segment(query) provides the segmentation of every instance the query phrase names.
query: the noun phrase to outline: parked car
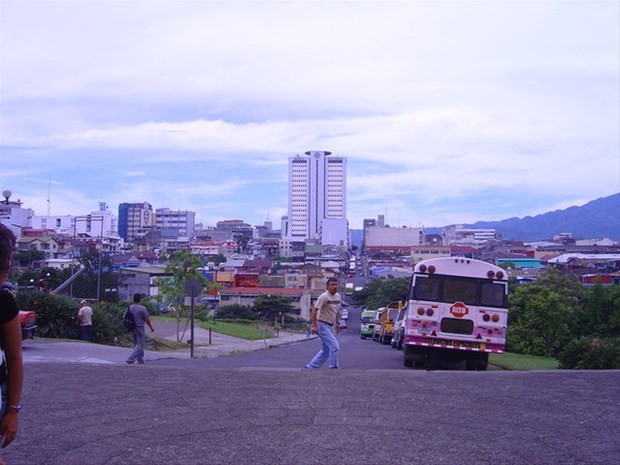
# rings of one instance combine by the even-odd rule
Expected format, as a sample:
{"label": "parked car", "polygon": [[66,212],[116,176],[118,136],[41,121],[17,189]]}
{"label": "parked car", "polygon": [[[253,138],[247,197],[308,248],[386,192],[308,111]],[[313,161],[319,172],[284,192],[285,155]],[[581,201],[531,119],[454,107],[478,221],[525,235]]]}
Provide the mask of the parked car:
{"label": "parked car", "polygon": [[20,310],[18,315],[20,320],[22,335],[22,340],[30,339],[33,338],[36,333],[37,329],[36,320],[36,313],[33,311]]}
{"label": "parked car", "polygon": [[[33,311],[19,310],[18,317],[20,322],[22,335],[22,340],[30,339],[33,338],[36,333],[37,329],[36,320],[36,313]],[[10,282],[4,282],[1,288],[7,290],[14,295],[17,293],[18,287],[14,284]]]}
{"label": "parked car", "polygon": [[394,324],[393,336],[391,342],[391,347],[395,349],[402,350],[402,345],[404,337],[405,321],[407,311],[408,307],[404,306],[400,311],[396,320]]}

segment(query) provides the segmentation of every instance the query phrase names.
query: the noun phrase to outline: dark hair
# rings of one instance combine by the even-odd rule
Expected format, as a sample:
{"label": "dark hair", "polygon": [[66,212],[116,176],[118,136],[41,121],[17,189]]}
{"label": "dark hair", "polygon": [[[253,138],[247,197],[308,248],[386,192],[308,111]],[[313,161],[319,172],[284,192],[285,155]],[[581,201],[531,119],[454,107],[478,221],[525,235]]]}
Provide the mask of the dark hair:
{"label": "dark hair", "polygon": [[15,249],[16,243],[16,238],[13,232],[7,227],[4,224],[0,223],[0,274],[8,273],[10,270],[12,258]]}
{"label": "dark hair", "polygon": [[337,283],[338,281],[336,278],[332,277],[331,277],[327,279],[327,281],[326,285],[328,286],[330,283],[335,282]]}
{"label": "dark hair", "polygon": [[139,303],[141,300],[141,294],[139,293],[135,293],[133,296],[133,302],[135,303]]}

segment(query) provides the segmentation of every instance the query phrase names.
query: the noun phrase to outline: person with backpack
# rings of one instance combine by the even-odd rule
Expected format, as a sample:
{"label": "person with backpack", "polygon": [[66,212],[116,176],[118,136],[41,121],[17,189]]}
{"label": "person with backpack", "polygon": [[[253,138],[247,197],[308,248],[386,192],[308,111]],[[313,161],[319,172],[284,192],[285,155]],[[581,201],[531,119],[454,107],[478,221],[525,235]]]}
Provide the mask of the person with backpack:
{"label": "person with backpack", "polygon": [[132,316],[134,321],[134,327],[132,330],[134,341],[134,346],[132,351],[125,363],[132,364],[137,361],[138,364],[144,364],[144,346],[146,337],[145,332],[145,325],[148,325],[152,333],[154,330],[147,308],[140,304],[141,298],[141,294],[137,293],[133,297],[133,305],[129,306],[126,312],[124,319],[126,322],[128,320],[127,316]]}

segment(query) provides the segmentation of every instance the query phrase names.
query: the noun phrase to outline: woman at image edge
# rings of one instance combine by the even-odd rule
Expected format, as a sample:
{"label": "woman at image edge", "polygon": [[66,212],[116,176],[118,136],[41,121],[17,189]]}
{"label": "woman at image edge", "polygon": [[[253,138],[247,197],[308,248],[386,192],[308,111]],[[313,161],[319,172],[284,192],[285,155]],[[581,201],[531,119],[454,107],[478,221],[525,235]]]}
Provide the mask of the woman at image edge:
{"label": "woman at image edge", "polygon": [[[23,381],[23,366],[21,348],[21,328],[18,316],[18,310],[12,294],[6,290],[0,290],[0,391],[2,395],[0,410],[0,439],[2,448],[6,447],[15,439],[18,430],[21,393]],[[0,287],[7,280],[11,266],[11,262],[16,240],[14,234],[5,226],[0,223]],[[0,456],[0,465],[5,463]]]}

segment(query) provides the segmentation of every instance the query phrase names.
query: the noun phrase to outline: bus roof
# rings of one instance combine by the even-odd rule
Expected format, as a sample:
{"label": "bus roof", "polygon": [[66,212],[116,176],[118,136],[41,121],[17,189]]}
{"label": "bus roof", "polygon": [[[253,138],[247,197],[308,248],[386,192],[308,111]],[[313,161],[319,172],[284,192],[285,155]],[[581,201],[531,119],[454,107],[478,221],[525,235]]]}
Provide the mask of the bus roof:
{"label": "bus roof", "polygon": [[485,279],[507,280],[508,277],[506,271],[499,267],[490,263],[474,259],[461,257],[442,257],[424,260],[416,264],[414,268],[414,273],[423,274],[451,275]]}

